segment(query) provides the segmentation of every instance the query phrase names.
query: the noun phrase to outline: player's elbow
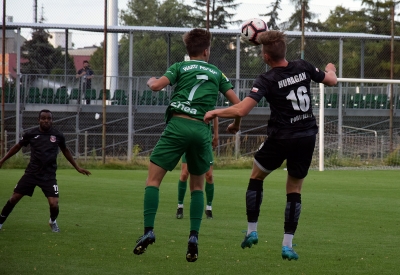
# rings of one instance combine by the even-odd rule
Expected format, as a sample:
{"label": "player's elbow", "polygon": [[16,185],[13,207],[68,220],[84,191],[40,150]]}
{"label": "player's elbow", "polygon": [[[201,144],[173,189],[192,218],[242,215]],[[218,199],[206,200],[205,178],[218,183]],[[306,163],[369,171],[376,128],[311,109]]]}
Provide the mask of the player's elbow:
{"label": "player's elbow", "polygon": [[236,111],[236,116],[234,117],[242,117],[246,116],[249,112],[247,110],[242,108],[238,108]]}
{"label": "player's elbow", "polygon": [[149,88],[153,91],[159,91],[164,88],[165,87],[163,87],[160,85],[156,83],[154,83],[150,85],[149,84]]}
{"label": "player's elbow", "polygon": [[159,87],[155,85],[152,85],[148,87],[153,91],[159,91],[162,89],[160,88]]}
{"label": "player's elbow", "polygon": [[231,107],[235,108],[236,117],[243,117],[248,115],[252,109],[256,106],[257,103],[258,102],[251,98],[246,98],[238,104]]}
{"label": "player's elbow", "polygon": [[333,86],[337,84],[337,78],[333,79],[332,79],[328,81],[324,81],[323,83],[328,86]]}
{"label": "player's elbow", "polygon": [[325,77],[322,83],[328,86],[333,86],[337,84],[337,77],[335,73],[329,72],[330,73],[326,73]]}

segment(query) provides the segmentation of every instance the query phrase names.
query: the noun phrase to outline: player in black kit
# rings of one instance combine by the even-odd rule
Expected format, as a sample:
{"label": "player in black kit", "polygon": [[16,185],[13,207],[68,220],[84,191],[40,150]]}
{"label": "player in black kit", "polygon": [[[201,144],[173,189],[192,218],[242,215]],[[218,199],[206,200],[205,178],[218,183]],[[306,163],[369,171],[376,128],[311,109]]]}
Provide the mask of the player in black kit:
{"label": "player in black kit", "polygon": [[4,162],[18,152],[24,146],[30,145],[31,151],[30,161],[26,169],[24,174],[17,184],[11,197],[4,206],[0,215],[0,229],[10,213],[23,196],[27,195],[31,197],[36,186],[39,186],[48,200],[50,208],[50,217],[49,224],[53,232],[58,232],[60,231],[56,221],[59,211],[58,200],[59,202],[59,191],[56,178],[57,165],[56,161],[59,147],[66,158],[78,172],[88,176],[92,173],[78,166],[66,145],[64,135],[60,132],[52,127],[52,113],[48,110],[41,110],[39,113],[39,127],[33,129],[25,133],[20,141],[12,147],[4,157],[0,161],[0,169]]}
{"label": "player in black kit", "polygon": [[301,210],[301,192],[302,184],[310,166],[315,145],[318,128],[312,111],[310,87],[311,80],[331,86],[337,84],[336,67],[330,63],[325,66],[325,73],[304,60],[286,61],[286,36],[283,32],[270,30],[261,34],[258,41],[262,44],[261,54],[265,63],[269,65],[272,69],[260,75],[256,78],[248,95],[242,102],[225,109],[217,109],[206,113],[203,121],[208,122],[217,116],[228,118],[246,116],[264,96],[269,103],[271,110],[270,120],[268,122],[267,137],[254,156],[253,166],[246,194],[246,210],[248,225],[246,236],[241,244],[242,249],[258,243],[257,224],[263,197],[263,181],[272,171],[280,167],[285,159],[287,163],[286,196],[284,231],[282,246],[282,259],[297,260],[300,256],[292,249],[292,240],[296,230]]}

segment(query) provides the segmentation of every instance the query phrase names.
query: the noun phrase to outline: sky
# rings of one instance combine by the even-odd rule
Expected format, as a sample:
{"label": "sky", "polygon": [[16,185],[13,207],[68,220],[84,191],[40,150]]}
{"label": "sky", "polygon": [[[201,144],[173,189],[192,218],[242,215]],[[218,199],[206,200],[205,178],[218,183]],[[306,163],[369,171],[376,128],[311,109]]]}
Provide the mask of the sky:
{"label": "sky", "polygon": [[[100,0],[37,0],[38,4],[38,19],[42,13],[45,19],[45,23],[54,24],[98,25],[104,26],[104,1]],[[34,0],[6,0],[6,16],[13,16],[13,22],[20,22],[29,23],[34,21],[34,15],[33,10]],[[268,18],[259,17],[259,14],[268,12],[267,8],[274,0],[238,0],[237,3],[242,3],[236,11],[237,15],[234,20],[245,20],[249,18],[258,17],[268,21]],[[315,0],[310,0],[309,5],[312,11],[319,15],[319,20],[324,20],[329,14],[329,10],[333,10],[336,6],[341,5],[352,10],[358,10],[361,6],[361,0],[331,0],[327,1]],[[103,38],[103,34],[93,34],[89,35],[86,33],[73,32],[72,37],[72,41],[76,48],[95,45],[99,46]],[[294,11],[294,7],[289,0],[282,0],[279,15],[280,22],[285,21]],[[118,10],[127,9],[127,3],[131,0],[118,0]],[[24,37],[29,38],[30,30],[24,28],[21,33]],[[186,4],[191,4],[193,0],[183,0]],[[233,26],[230,28],[239,28],[239,26]],[[2,6],[1,13],[3,14]]]}

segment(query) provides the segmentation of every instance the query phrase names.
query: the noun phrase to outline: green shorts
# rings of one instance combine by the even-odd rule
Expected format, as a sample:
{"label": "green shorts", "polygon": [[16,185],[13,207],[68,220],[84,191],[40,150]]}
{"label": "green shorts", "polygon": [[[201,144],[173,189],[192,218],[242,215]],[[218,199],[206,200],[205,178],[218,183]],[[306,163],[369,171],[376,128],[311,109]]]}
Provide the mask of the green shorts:
{"label": "green shorts", "polygon": [[177,117],[172,117],[162,134],[153,151],[150,157],[150,161],[168,171],[172,171],[178,163],[182,155],[186,153],[188,168],[190,174],[197,175],[201,175],[207,172],[210,168],[210,161],[212,161],[212,155],[210,155],[211,142],[210,137],[211,132],[210,125],[200,121]]}
{"label": "green shorts", "polygon": [[[212,146],[210,146],[210,166],[214,165],[213,164],[213,153]],[[183,163],[187,163],[186,154],[185,152],[182,156],[181,162]]]}

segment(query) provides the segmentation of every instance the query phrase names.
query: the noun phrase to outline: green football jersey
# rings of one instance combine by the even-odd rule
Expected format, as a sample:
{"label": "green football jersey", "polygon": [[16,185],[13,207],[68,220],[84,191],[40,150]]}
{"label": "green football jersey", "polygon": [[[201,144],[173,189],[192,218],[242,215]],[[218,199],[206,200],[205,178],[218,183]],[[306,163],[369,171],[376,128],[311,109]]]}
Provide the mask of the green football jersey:
{"label": "green football jersey", "polygon": [[170,84],[172,85],[176,84],[175,90],[171,98],[170,103],[166,111],[165,117],[167,122],[168,122],[174,112],[184,114],[197,119],[202,120],[206,112],[214,109],[219,93],[225,94],[228,90],[233,88],[233,87],[228,78],[215,66],[204,61],[196,60],[190,60],[176,63],[169,67],[164,75],[170,80]]}

